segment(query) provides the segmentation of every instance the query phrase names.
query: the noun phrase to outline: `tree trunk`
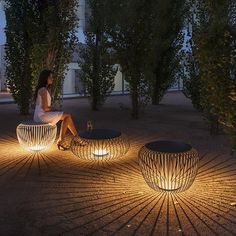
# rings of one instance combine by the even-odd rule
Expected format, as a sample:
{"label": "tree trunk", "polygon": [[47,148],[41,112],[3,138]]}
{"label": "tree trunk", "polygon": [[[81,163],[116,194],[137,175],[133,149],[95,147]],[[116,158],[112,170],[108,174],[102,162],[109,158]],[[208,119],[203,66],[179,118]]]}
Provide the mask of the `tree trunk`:
{"label": "tree trunk", "polygon": [[210,132],[212,135],[216,135],[219,134],[219,126],[218,117],[216,116],[211,116],[210,119]]}
{"label": "tree trunk", "polygon": [[137,119],[139,118],[139,110],[138,95],[138,90],[137,85],[136,85],[132,87],[132,92],[131,96],[132,100],[132,118]]}
{"label": "tree trunk", "polygon": [[155,105],[159,105],[160,101],[160,77],[159,79],[160,73],[160,68],[161,64],[160,66],[161,63],[159,63],[159,67],[156,68],[155,73],[155,78],[153,88],[152,95],[151,99],[152,97],[152,104]]}
{"label": "tree trunk", "polygon": [[160,100],[159,93],[159,89],[158,78],[157,80],[158,75],[156,73],[156,78],[154,82],[153,90],[152,95],[152,104],[155,105],[159,105]]}
{"label": "tree trunk", "polygon": [[98,110],[99,100],[99,85],[98,81],[99,71],[99,62],[100,64],[99,57],[99,47],[100,35],[98,31],[97,31],[96,35],[95,46],[93,62],[93,84],[92,101],[92,109],[94,110]]}

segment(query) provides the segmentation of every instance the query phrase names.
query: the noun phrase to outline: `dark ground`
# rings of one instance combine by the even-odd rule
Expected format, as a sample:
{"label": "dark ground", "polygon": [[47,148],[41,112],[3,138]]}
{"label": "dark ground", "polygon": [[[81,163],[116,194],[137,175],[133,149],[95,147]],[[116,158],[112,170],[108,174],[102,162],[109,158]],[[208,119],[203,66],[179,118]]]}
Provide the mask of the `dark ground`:
{"label": "dark ground", "polygon": [[[80,160],[69,151],[58,151],[55,144],[50,150],[35,154],[22,150],[17,141],[15,131],[16,127],[21,121],[30,119],[19,115],[15,104],[0,104],[0,235],[100,235],[236,235],[236,156],[230,156],[230,143],[224,135],[210,136],[206,124],[199,113],[193,109],[191,102],[178,92],[171,92],[166,95],[161,105],[148,107],[138,120],[130,119],[129,97],[121,96],[111,97],[101,111],[91,112],[87,99],[77,99],[65,100],[63,109],[72,113],[77,127],[85,129],[87,120],[92,120],[95,128],[113,128],[126,133],[130,137],[131,148],[125,156],[117,160],[97,163]],[[147,142],[159,139],[167,139],[183,141],[189,143],[197,149],[201,159],[197,177],[191,188],[185,192],[178,194],[164,194],[150,189],[146,184],[140,171],[137,159],[139,149]]]}

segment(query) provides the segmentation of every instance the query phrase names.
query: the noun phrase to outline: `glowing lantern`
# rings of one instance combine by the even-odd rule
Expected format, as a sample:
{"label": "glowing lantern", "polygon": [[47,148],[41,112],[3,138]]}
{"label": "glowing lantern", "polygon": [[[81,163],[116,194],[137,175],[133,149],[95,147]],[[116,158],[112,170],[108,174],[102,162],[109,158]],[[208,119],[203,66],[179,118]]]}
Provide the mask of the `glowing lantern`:
{"label": "glowing lantern", "polygon": [[20,144],[25,150],[38,152],[47,149],[52,145],[55,140],[57,131],[57,129],[56,125],[54,125],[43,123],[26,122],[18,125],[16,131],[18,140]]}
{"label": "glowing lantern", "polygon": [[199,158],[197,151],[188,144],[183,143],[179,142],[169,141],[156,141],[147,144],[140,149],[139,156],[139,163],[144,178],[147,184],[152,188],[156,190],[163,191],[168,191],[179,192],[187,190],[192,184],[196,176],[198,168]]}
{"label": "glowing lantern", "polygon": [[114,159],[125,155],[129,148],[129,141],[126,135],[114,130],[106,129],[91,129],[93,130],[84,131],[80,132],[79,137],[73,139],[71,143],[71,151],[77,156],[82,159],[91,160],[105,160]]}
{"label": "glowing lantern", "polygon": [[93,153],[94,156],[104,156],[108,154],[109,152],[105,149],[96,149]]}

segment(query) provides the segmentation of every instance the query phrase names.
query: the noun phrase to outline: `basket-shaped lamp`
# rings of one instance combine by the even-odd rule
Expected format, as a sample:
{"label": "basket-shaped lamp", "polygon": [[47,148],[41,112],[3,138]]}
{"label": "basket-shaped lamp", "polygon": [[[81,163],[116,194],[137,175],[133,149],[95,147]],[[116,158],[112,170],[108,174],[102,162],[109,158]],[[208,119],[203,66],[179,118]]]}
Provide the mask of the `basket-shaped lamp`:
{"label": "basket-shaped lamp", "polygon": [[81,132],[80,137],[72,139],[71,145],[71,149],[72,153],[82,159],[91,160],[108,160],[117,158],[122,156],[126,154],[129,148],[129,141],[126,135],[119,132],[113,130],[101,129],[93,129],[95,130]]}
{"label": "basket-shaped lamp", "polygon": [[27,150],[28,151],[33,151],[37,152],[48,149],[53,143],[55,140],[57,131],[57,127],[58,126],[45,123],[24,122],[18,125],[16,131],[18,140],[23,149]]}
{"label": "basket-shaped lamp", "polygon": [[198,168],[199,158],[197,151],[188,144],[183,143],[179,142],[169,141],[156,141],[147,144],[140,149],[139,154],[139,164],[141,168],[142,173],[145,180],[148,185],[155,190],[163,191],[180,192],[187,190],[192,184],[196,176]]}

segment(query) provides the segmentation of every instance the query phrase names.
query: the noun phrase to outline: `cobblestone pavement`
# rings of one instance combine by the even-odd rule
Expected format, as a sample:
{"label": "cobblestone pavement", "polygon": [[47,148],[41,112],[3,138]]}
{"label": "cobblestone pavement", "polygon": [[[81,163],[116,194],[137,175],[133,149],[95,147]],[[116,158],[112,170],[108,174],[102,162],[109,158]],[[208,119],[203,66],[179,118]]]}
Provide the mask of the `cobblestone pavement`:
{"label": "cobblestone pavement", "polygon": [[[130,149],[124,157],[111,161],[92,162],[80,160],[69,151],[58,151],[55,145],[49,150],[38,153],[27,152],[21,149],[16,138],[15,128],[21,121],[31,119],[31,116],[25,117],[19,115],[15,104],[0,104],[0,231],[0,235],[128,235],[236,235],[236,156],[231,156],[229,142],[223,134],[216,136],[210,136],[205,123],[200,114],[192,108],[191,103],[180,93],[171,92],[167,94],[161,105],[157,106],[148,106],[138,121],[130,119],[129,97],[111,97],[101,111],[91,112],[87,99],[73,99],[64,101],[63,109],[72,113],[78,128],[85,129],[87,120],[92,120],[95,128],[112,128],[122,131],[129,136],[131,145]],[[179,140],[189,143],[197,149],[201,159],[197,177],[191,188],[185,192],[176,194],[158,192],[149,188],[143,178],[138,163],[138,152],[141,146],[150,141],[159,139],[166,139]]]}

